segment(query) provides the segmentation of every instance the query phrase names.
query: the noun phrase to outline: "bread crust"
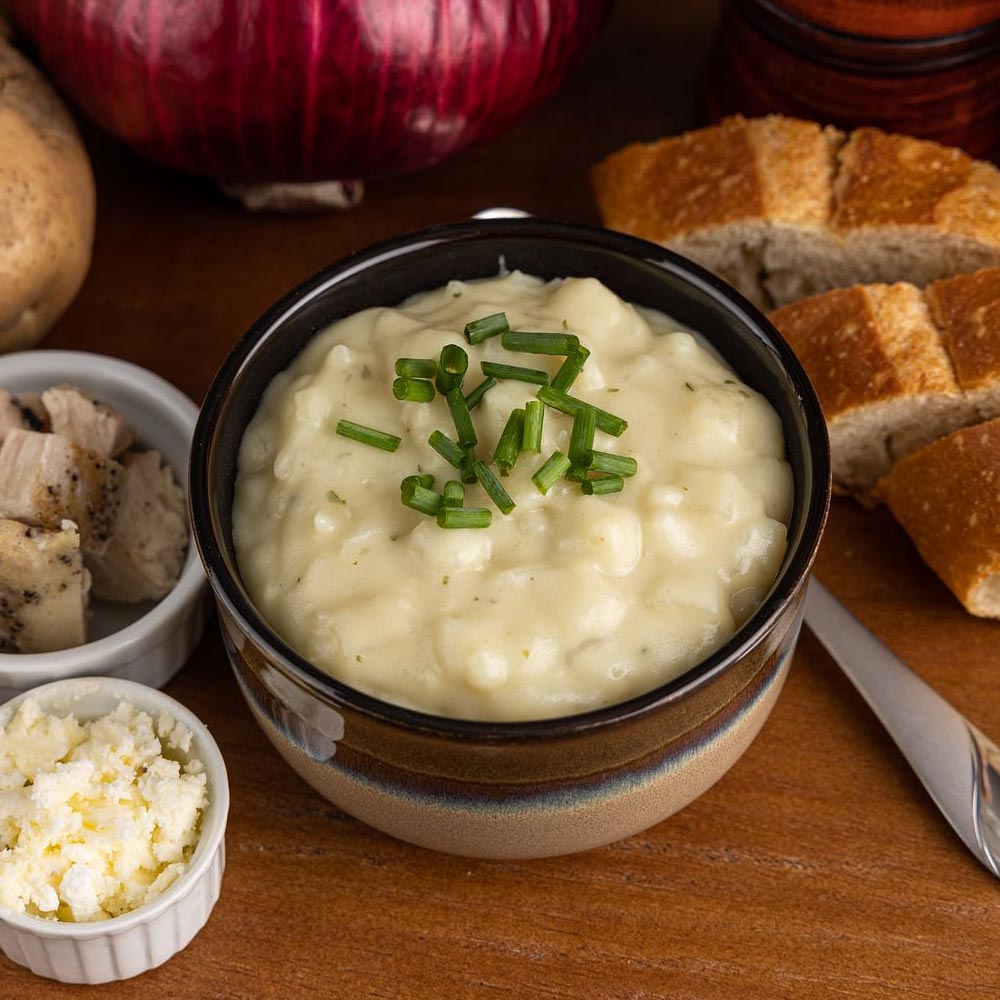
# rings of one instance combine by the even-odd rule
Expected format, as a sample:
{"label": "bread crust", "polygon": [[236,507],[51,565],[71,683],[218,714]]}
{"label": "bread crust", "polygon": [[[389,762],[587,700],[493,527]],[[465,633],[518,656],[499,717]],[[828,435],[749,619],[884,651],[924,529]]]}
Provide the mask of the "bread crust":
{"label": "bread crust", "polygon": [[834,187],[837,207],[832,219],[832,227],[843,232],[871,225],[936,225],[948,220],[939,217],[943,200],[968,182],[973,161],[958,149],[943,147],[936,143],[895,134],[888,134],[876,128],[864,127],[854,131],[840,152],[838,173]]}
{"label": "bread crust", "polygon": [[919,289],[903,282],[890,285],[859,285],[823,293],[775,310],[769,317],[795,351],[810,378],[830,423],[860,408],[927,393],[958,394],[958,389],[948,357],[938,338]]}
{"label": "bread crust", "polygon": [[606,226],[662,243],[696,232],[730,224],[762,219],[820,229],[829,223],[831,212],[831,195],[835,153],[843,134],[811,122],[774,115],[749,121],[741,116],[728,117],[716,125],[649,143],[634,143],[610,155],[592,170],[596,198]]}
{"label": "bread crust", "polygon": [[878,485],[878,493],[912,539],[923,558],[973,615],[1000,618],[1000,517],[1000,418],[956,431],[898,461]]}
{"label": "bread crust", "polygon": [[927,301],[943,342],[953,364],[958,384],[967,392],[1000,388],[1000,268],[989,268],[975,273],[935,282],[926,289]]}

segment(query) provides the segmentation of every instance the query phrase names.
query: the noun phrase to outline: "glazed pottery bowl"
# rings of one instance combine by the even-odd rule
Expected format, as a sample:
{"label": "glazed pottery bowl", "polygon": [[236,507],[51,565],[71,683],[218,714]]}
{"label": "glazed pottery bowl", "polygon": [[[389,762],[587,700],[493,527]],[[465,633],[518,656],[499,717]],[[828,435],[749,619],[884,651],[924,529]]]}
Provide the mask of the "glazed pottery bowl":
{"label": "glazed pottery bowl", "polygon": [[[804,587],[824,523],[829,497],[829,456],[822,412],[801,367],[769,322],[723,283],[684,259],[652,244],[607,231],[531,219],[469,222],[429,229],[376,246],[332,266],[289,293],[254,325],[230,354],[208,393],[195,433],[190,480],[194,531],[219,607],[222,629],[238,683],[257,721],[284,759],[322,795],[369,825],[413,843],[451,853],[483,857],[539,857],[583,850],[636,833],[674,813],[708,788],[737,760],[759,731],[780,692],[800,625]],[[333,321],[365,308],[397,304],[414,293],[465,280],[494,276],[502,265],[547,278],[593,275],[627,301],[661,310],[708,337],[743,380],[769,398],[783,424],[795,495],[786,558],[763,604],[728,643],[695,667],[656,689],[610,708],[550,720],[502,723],[455,720],[401,708],[352,689],[311,665],[277,636],[257,612],[240,578],[233,542],[231,513],[239,443],[268,383],[293,360],[313,335]]]}

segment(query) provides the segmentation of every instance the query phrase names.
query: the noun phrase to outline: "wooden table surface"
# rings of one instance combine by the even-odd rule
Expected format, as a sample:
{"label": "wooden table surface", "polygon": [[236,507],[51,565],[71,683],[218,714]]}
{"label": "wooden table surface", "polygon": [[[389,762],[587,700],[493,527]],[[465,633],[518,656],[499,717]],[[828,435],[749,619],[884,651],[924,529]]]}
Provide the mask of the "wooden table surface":
{"label": "wooden table surface", "polygon": [[[534,862],[483,862],[444,856],[397,842],[358,823],[314,793],[283,763],[251,719],[235,686],[213,622],[197,653],[166,689],[206,721],[223,748],[232,784],[227,869],[218,908],[189,948],[159,969],[126,983],[93,988],[50,984],[0,957],[0,998],[108,997],[180,1000],[211,998],[645,998],[994,997],[1000,989],[997,935],[1000,887],[952,835],[885,734],[809,633],[803,633],[784,692],[760,736],[734,768],[700,800],[641,836],[581,855]],[[694,123],[695,80],[706,52],[715,5],[622,0],[589,60],[557,97],[502,139],[416,176],[370,184],[364,205],[348,213],[292,217],[246,215],[216,195],[210,184],[150,167],[98,136],[91,136],[100,202],[94,265],[81,295],[44,344],[111,353],[156,370],[198,401],[224,356],[247,325],[279,294],[326,263],[377,239],[502,203],[582,221],[597,221],[585,177],[588,165],[627,141],[674,132]],[[853,611],[981,728],[1000,736],[1000,625],[966,616],[885,513],[836,502],[818,562],[818,574]]]}

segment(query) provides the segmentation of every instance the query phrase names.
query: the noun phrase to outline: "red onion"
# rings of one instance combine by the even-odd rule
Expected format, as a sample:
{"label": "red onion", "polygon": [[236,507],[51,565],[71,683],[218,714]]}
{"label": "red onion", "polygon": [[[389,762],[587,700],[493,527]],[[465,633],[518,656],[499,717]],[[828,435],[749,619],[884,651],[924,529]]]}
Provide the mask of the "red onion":
{"label": "red onion", "polygon": [[501,133],[534,105],[551,95],[596,35],[613,0],[10,0],[10,9],[56,82],[97,122],[144,156],[187,171],[252,182],[359,178],[399,173],[432,164],[472,143]]}

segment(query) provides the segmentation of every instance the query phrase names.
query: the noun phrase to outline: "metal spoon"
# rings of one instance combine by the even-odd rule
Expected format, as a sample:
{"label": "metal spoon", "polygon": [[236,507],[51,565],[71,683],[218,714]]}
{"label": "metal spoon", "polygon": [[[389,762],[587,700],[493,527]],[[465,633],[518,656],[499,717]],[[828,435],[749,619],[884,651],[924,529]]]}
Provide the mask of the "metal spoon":
{"label": "metal spoon", "polygon": [[828,653],[846,674],[899,747],[932,798],[969,850],[997,877],[1000,872],[1000,750],[898,658],[814,578],[809,583],[805,606],[805,621]]}

